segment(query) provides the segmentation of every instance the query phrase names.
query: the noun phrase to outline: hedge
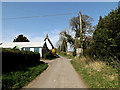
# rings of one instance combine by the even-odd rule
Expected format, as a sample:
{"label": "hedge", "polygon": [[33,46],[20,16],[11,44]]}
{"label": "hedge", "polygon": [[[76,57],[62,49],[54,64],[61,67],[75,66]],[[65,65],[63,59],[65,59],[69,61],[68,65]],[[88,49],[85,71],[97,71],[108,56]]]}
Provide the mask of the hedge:
{"label": "hedge", "polygon": [[[96,29],[97,30],[95,30],[93,35],[94,43],[94,49],[96,50],[94,50],[96,54],[96,56],[105,60],[105,61],[112,62],[112,60],[110,60],[110,57],[117,58],[116,61],[118,58],[120,62],[120,8],[117,9],[113,10],[106,16],[102,18],[101,15]],[[114,60],[115,62],[115,59]]]}
{"label": "hedge", "polygon": [[12,49],[2,49],[2,71],[4,72],[17,69],[18,68],[21,66],[26,65],[28,66],[39,61],[40,59],[40,54],[36,52],[29,51],[25,51],[21,50],[23,51]]}

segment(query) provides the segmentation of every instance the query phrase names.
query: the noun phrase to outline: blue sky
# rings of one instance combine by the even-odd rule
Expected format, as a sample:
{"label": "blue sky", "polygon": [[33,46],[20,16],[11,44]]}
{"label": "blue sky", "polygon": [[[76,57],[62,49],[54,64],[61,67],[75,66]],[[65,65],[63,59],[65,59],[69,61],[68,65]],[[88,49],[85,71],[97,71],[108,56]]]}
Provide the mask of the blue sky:
{"label": "blue sky", "polygon": [[[100,16],[104,17],[104,15],[106,15],[112,10],[110,9],[114,9],[118,7],[118,3],[116,2],[77,2],[61,2],[57,3],[49,2],[44,3],[44,2],[22,2],[15,3],[11,2],[6,2],[2,3],[2,19],[3,17],[2,24],[2,42],[12,42],[15,37],[20,34],[27,36],[30,41],[42,41],[45,37],[46,36],[45,33],[48,33],[49,37],[55,46],[59,38],[59,32],[69,27],[69,22],[71,18],[78,15],[80,9],[83,15],[87,15],[93,18],[94,20],[93,25],[95,25],[98,23],[99,17]],[[40,16],[36,18],[31,18],[13,19],[6,19],[5,21],[5,18],[9,18],[24,17],[28,17],[31,16]],[[73,13],[69,15],[53,16],[49,16],[45,17],[45,15],[54,15],[61,14],[65,14],[68,13]]]}

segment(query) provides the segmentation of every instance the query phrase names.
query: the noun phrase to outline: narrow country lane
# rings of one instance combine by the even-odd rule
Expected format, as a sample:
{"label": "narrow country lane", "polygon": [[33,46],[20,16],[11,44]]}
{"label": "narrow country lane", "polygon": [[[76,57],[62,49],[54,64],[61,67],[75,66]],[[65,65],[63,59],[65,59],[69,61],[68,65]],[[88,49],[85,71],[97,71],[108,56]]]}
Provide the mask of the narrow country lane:
{"label": "narrow country lane", "polygon": [[70,62],[70,59],[67,59],[63,57],[59,57],[61,58],[57,58],[56,60],[46,61],[47,63],[48,61],[49,67],[35,79],[26,86],[22,88],[87,88],[87,87],[82,80],[75,70]]}

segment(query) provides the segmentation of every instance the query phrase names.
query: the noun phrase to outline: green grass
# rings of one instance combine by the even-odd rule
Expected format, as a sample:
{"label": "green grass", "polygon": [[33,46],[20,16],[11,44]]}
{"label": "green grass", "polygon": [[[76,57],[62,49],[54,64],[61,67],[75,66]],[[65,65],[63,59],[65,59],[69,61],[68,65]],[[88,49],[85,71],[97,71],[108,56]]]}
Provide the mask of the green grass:
{"label": "green grass", "polygon": [[32,66],[26,67],[25,66],[21,67],[23,69],[20,69],[20,70],[7,73],[3,73],[2,76],[2,88],[6,90],[11,88],[15,88],[19,89],[26,85],[31,81],[43,71],[48,67],[48,64],[41,62],[43,63],[39,63]]}
{"label": "green grass", "polygon": [[100,61],[91,61],[85,58],[86,57],[82,57],[80,58],[74,58],[71,62],[74,67],[79,74],[81,76],[82,76],[86,83],[88,84],[89,88],[118,88],[118,81],[119,83],[118,76],[118,70],[114,68],[111,67],[113,66],[109,66],[105,64],[107,63]]}
{"label": "green grass", "polygon": [[71,55],[66,55],[65,57],[69,59],[73,59],[75,57]]}
{"label": "green grass", "polygon": [[67,58],[70,59],[74,58],[74,56],[62,53],[58,53],[59,55]]}

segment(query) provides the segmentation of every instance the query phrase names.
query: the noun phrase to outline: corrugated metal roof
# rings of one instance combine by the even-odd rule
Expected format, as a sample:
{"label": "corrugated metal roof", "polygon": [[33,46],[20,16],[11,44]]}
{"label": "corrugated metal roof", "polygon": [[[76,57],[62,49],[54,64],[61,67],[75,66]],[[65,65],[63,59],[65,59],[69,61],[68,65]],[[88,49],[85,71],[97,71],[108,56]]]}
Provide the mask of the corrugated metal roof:
{"label": "corrugated metal roof", "polygon": [[25,47],[43,47],[43,46],[45,42],[46,41],[41,41],[43,42],[17,42],[5,43],[1,44],[0,47],[5,48],[12,48],[16,46],[16,45],[22,47],[20,48]]}

